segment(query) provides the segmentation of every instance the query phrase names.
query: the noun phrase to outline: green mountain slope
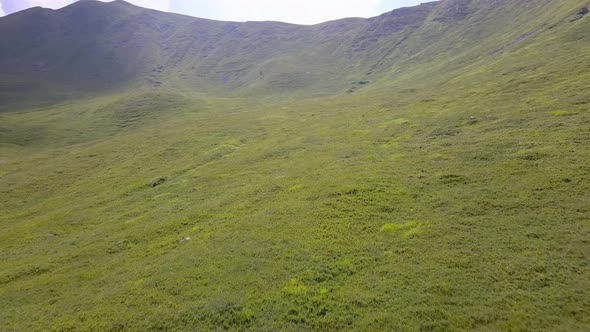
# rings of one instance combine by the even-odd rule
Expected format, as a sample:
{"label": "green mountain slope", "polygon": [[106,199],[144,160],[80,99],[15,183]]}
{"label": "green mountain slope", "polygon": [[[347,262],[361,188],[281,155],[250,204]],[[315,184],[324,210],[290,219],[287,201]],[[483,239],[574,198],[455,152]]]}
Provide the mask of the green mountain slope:
{"label": "green mountain slope", "polygon": [[538,1],[533,5],[526,1],[494,1],[432,2],[416,7],[399,9],[371,19],[346,19],[313,26],[298,26],[274,22],[244,23],[218,22],[142,9],[121,1],[106,3],[95,1],[82,1],[58,11],[36,8],[12,15],[0,21],[0,69],[5,77],[3,103],[40,100],[51,102],[82,94],[90,95],[143,87],[150,89],[205,93],[216,95],[276,95],[315,96],[339,94],[358,87],[354,82],[372,82],[379,79],[390,80],[403,72],[414,72],[420,65],[463,64],[508,44],[523,34],[534,32],[531,36],[567,17],[583,6],[584,1]]}
{"label": "green mountain slope", "polygon": [[57,11],[33,9],[0,19],[0,222],[0,326],[6,330],[433,330],[587,330],[590,326],[589,211],[590,173],[590,49],[588,1],[446,0],[391,12],[371,19],[345,19],[309,27],[272,22],[217,22],[147,10],[119,1],[107,3],[84,1]]}
{"label": "green mountain slope", "polygon": [[[1,69],[7,75],[31,77],[40,90],[39,80],[62,87],[65,91],[96,92],[144,86],[155,89],[167,88],[227,95],[238,91],[268,93],[270,89],[282,94],[302,91],[315,94],[338,93],[355,79],[361,79],[363,74],[372,63],[365,60],[368,54],[375,52],[375,44],[380,38],[399,39],[391,33],[415,29],[424,21],[435,5],[428,5],[369,20],[349,19],[308,27],[273,22],[249,23],[218,22],[142,9],[121,1],[110,3],[82,1],[58,11],[36,8],[13,15],[2,20]],[[15,90],[27,84],[17,82]],[[24,92],[30,94],[25,87]]]}

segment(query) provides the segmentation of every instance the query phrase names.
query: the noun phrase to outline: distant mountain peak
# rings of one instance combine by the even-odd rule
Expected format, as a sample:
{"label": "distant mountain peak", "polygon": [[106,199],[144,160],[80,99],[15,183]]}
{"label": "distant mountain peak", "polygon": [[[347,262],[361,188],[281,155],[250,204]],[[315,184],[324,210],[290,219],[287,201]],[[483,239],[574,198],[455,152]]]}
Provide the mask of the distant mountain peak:
{"label": "distant mountain peak", "polygon": [[[214,94],[296,92],[305,95],[324,95],[365,89],[402,72],[418,68],[416,64],[428,64],[438,57],[457,59],[478,49],[477,54],[487,54],[506,45],[516,48],[523,43],[510,43],[522,35],[531,36],[556,15],[547,15],[548,7],[563,11],[568,18],[581,7],[581,0],[563,0],[572,6],[558,5],[553,0],[538,0],[538,6],[524,0],[447,0],[426,2],[417,6],[397,9],[369,19],[357,18],[343,19],[310,26],[268,22],[223,22],[143,9],[122,0],[107,3],[95,0],[82,0],[59,10],[37,8],[0,18],[0,75],[21,77],[26,83],[13,88],[24,96],[33,95],[39,81],[48,82],[53,87],[94,93],[111,89],[124,89],[131,86],[159,90],[171,87]],[[365,85],[350,82],[372,82]],[[580,21],[586,11],[580,11]]]}

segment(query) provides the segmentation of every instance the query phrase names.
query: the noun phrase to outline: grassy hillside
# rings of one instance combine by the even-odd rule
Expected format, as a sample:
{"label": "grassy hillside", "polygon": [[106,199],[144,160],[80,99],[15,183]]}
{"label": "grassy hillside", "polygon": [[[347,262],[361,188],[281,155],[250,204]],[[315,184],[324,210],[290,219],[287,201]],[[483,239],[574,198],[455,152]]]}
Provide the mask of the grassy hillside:
{"label": "grassy hillside", "polygon": [[0,19],[0,106],[4,111],[52,104],[99,94],[124,93],[130,89],[141,89],[188,94],[197,92],[215,96],[223,96],[297,98],[337,95],[358,90],[379,82],[398,82],[400,75],[413,74],[425,67],[429,77],[434,73],[443,73],[482,58],[489,60],[489,53],[510,46],[521,36],[535,37],[560,21],[570,19],[586,2],[579,0],[573,1],[456,1],[430,2],[416,7],[399,9],[370,19],[344,19],[311,26],[300,26],[275,22],[219,22],[148,10],[120,1],[105,3],[97,1],[81,1],[58,11],[34,8]]}
{"label": "grassy hillside", "polygon": [[[55,88],[30,90],[31,85],[2,79],[0,95],[10,97],[0,118],[0,330],[387,330],[440,331],[444,330],[579,331],[590,329],[590,207],[590,75],[586,69],[590,59],[589,15],[581,15],[588,1],[479,1],[447,0],[368,19],[349,19],[305,27],[275,23],[223,23],[148,11],[120,2],[109,4],[83,2],[59,11],[31,10],[0,19],[0,35],[9,36],[6,26],[26,22],[25,15],[38,13],[70,22],[73,12],[91,6],[120,14],[104,22],[104,41],[126,40],[134,24],[160,26],[161,37],[142,33],[142,55],[126,73],[115,66],[128,60],[108,61],[120,84],[112,87],[103,77],[71,90],[76,75],[85,79],[105,63],[59,75],[34,73],[21,66],[1,73]],[[9,54],[1,37],[0,65],[22,53]],[[253,50],[246,48],[253,37],[261,43]],[[50,53],[44,49],[37,55],[23,51],[29,59]],[[315,80],[294,74],[309,71]],[[68,50],[51,54],[64,59]]]}

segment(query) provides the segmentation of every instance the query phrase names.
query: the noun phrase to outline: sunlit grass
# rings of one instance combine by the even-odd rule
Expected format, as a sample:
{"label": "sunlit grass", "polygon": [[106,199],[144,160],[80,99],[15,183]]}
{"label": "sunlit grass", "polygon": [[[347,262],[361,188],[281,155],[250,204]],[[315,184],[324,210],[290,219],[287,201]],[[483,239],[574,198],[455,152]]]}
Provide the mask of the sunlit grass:
{"label": "sunlit grass", "polygon": [[590,282],[587,260],[590,212],[588,207],[590,150],[587,65],[590,55],[585,32],[581,43],[573,39],[587,29],[587,19],[555,27],[534,41],[493,56],[478,51],[465,63],[433,59],[430,66],[399,69],[403,75],[342,96],[284,101],[281,97],[234,99],[183,93],[132,92],[74,101],[45,109],[0,113],[0,253],[0,320],[5,330],[417,330],[585,330],[589,326]]}

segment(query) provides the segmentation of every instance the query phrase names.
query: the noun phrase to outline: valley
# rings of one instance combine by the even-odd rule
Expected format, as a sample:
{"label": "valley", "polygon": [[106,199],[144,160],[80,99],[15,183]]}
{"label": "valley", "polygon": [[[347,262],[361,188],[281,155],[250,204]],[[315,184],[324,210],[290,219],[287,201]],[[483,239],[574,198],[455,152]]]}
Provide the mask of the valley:
{"label": "valley", "polygon": [[0,18],[0,211],[0,330],[282,330],[533,331],[537,330],[584,331],[590,326],[589,238],[590,234],[590,48],[588,0],[444,0],[396,10],[371,19],[352,18],[308,26],[269,22],[219,22],[148,10],[123,2],[81,1],[57,11],[35,8]]}

